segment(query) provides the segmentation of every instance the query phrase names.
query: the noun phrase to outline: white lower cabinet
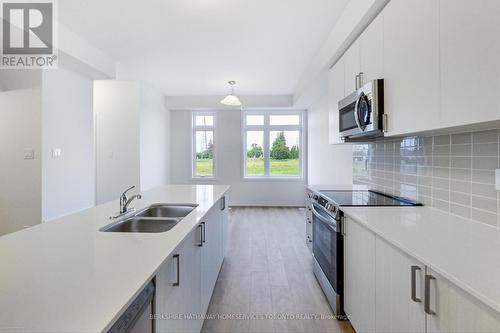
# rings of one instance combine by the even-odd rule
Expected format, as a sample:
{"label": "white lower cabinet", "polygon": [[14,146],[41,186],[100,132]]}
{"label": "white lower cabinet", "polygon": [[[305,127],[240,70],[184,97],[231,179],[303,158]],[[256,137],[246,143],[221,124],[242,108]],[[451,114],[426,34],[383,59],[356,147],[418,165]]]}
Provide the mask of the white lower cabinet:
{"label": "white lower cabinet", "polygon": [[357,332],[375,332],[375,234],[355,222],[346,216],[345,226],[346,226],[344,241],[344,296],[344,308],[346,314]]}
{"label": "white lower cabinet", "polygon": [[427,268],[426,277],[429,287],[428,312],[433,314],[427,314],[427,332],[486,332],[500,332],[500,314],[488,306],[478,300],[429,268]]}
{"label": "white lower cabinet", "polygon": [[200,251],[197,246],[198,239],[196,231],[192,231],[184,240],[162,266],[156,276],[156,332],[200,332],[202,321],[183,316],[194,314],[195,315],[201,314],[200,297],[201,293],[200,289],[201,283],[201,260]]}
{"label": "white lower cabinet", "polygon": [[182,242],[160,268],[156,276],[155,312],[156,316],[155,327],[157,332],[200,332],[204,321],[201,316],[206,314],[208,307],[224,257],[224,243],[227,238],[227,209],[223,203],[219,202],[208,211],[199,224]]}
{"label": "white lower cabinet", "polygon": [[228,245],[228,239],[229,217],[229,210],[226,204],[226,199],[224,196],[221,200],[221,204],[222,224],[222,261],[227,253]]}
{"label": "white lower cabinet", "polygon": [[222,214],[219,206],[217,205],[212,208],[205,216],[201,223],[202,231],[201,254],[201,274],[203,278],[201,280],[201,305],[202,313],[206,313],[222,262],[222,239]]}
{"label": "white lower cabinet", "polygon": [[424,294],[424,284],[425,266],[392,246],[386,242],[377,237],[375,250],[376,256],[376,332],[425,332],[425,314],[423,306]]}
{"label": "white lower cabinet", "polygon": [[431,333],[468,332],[500,332],[500,313],[494,310],[417,260],[392,245],[348,217],[346,223],[344,276],[345,280],[344,292],[345,296],[344,307],[353,327],[358,333],[365,332]]}

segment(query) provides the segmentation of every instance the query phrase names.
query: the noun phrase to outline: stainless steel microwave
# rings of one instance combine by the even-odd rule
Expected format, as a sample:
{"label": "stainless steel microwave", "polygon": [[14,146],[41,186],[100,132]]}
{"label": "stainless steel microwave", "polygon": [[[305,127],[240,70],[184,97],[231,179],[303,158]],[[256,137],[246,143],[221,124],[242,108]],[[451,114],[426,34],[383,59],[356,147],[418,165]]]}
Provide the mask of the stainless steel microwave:
{"label": "stainless steel microwave", "polygon": [[353,141],[365,141],[383,136],[385,126],[384,103],[384,79],[370,81],[370,82],[362,86],[354,92],[338,102],[339,112],[339,131],[341,139],[346,142]]}

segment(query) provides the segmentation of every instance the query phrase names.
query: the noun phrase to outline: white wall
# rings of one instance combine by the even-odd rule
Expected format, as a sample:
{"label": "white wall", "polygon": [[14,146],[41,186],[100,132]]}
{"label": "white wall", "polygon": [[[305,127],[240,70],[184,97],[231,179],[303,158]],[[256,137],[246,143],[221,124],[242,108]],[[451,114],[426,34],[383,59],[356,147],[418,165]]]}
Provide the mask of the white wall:
{"label": "white wall", "polygon": [[[224,184],[231,185],[230,195],[228,196],[230,205],[285,205],[300,206],[304,205],[304,189],[305,181],[282,180],[274,181],[260,181],[243,180],[241,162],[242,151],[241,132],[241,110],[218,110],[216,114],[215,153],[216,157],[216,178],[215,184]],[[171,111],[171,161],[172,183],[179,184],[208,183],[206,181],[192,180],[191,175],[191,113],[187,111]]]}
{"label": "white wall", "polygon": [[0,91],[4,91],[24,89],[39,88],[41,85],[41,78],[42,74],[41,70],[26,70],[4,69],[0,69]]}
{"label": "white wall", "polygon": [[140,98],[140,86],[138,82],[109,80],[96,80],[94,84],[94,101],[93,105],[96,119],[97,183],[97,203],[100,204],[118,198],[122,191],[133,184],[140,188],[140,118],[139,114]]}
{"label": "white wall", "polygon": [[[41,222],[41,159],[40,155],[41,143],[41,91],[40,88],[0,92],[0,189],[0,235],[21,229],[25,226],[34,225]],[[34,159],[24,160],[24,148],[31,148],[35,150]]]}
{"label": "white wall", "polygon": [[329,140],[328,97],[325,95],[308,108],[308,183],[316,185],[348,185],[352,184],[352,145],[329,145]]}
{"label": "white wall", "polygon": [[[45,221],[93,206],[95,202],[95,162],[94,139],[94,120],[92,107],[93,93],[93,81],[76,73],[61,69],[44,71],[42,79],[42,181],[42,216]],[[62,155],[56,159],[52,155],[52,148],[62,148]]]}
{"label": "white wall", "polygon": [[164,95],[152,87],[142,83],[141,88],[140,127],[140,182],[142,191],[171,182],[170,181],[170,156],[169,152],[170,146],[170,113],[165,107],[165,99]]}

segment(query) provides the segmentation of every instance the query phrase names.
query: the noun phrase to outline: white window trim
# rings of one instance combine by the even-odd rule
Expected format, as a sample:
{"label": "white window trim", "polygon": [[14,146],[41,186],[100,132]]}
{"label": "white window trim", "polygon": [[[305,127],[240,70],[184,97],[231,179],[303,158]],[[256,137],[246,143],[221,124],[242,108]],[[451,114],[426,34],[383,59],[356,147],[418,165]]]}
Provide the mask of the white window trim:
{"label": "white window trim", "polygon": [[[307,154],[305,150],[307,133],[306,132],[306,112],[302,110],[273,110],[269,111],[257,110],[243,110],[241,119],[242,137],[241,173],[243,181],[298,181],[303,182],[306,178],[306,166]],[[289,130],[296,130],[300,131],[299,150],[300,154],[299,169],[299,176],[290,176],[270,175],[270,158],[268,157],[270,153],[270,139],[269,135],[270,131],[286,131]],[[246,174],[247,146],[247,131],[263,131],[264,133],[264,175],[258,176],[250,176]],[[300,121],[299,125],[270,125],[270,115],[300,115]],[[246,115],[264,115],[264,125],[246,125]]]}
{"label": "white window trim", "polygon": [[[217,120],[216,113],[212,111],[192,111],[191,114],[191,175],[192,180],[201,181],[212,181],[216,180],[217,153],[217,145],[216,130]],[[196,175],[196,131],[202,131],[204,130],[213,131],[213,176],[202,176]],[[196,116],[213,116],[213,126],[198,126],[195,121]]]}

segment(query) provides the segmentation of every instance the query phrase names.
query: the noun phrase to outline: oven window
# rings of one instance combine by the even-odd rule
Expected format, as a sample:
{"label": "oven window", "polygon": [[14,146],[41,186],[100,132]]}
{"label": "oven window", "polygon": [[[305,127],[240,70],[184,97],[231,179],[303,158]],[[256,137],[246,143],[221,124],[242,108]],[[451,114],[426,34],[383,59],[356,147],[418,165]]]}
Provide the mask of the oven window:
{"label": "oven window", "polygon": [[339,111],[340,116],[339,123],[339,128],[340,132],[341,132],[355,128],[357,128],[357,126],[354,115],[354,107],[351,108],[351,105]]}
{"label": "oven window", "polygon": [[326,223],[322,221],[313,214],[313,250],[314,256],[333,288],[338,293],[340,293],[342,288],[341,283],[338,279],[339,274],[343,274],[342,260],[341,256],[343,255],[341,250],[343,243],[341,240],[341,236]]}

